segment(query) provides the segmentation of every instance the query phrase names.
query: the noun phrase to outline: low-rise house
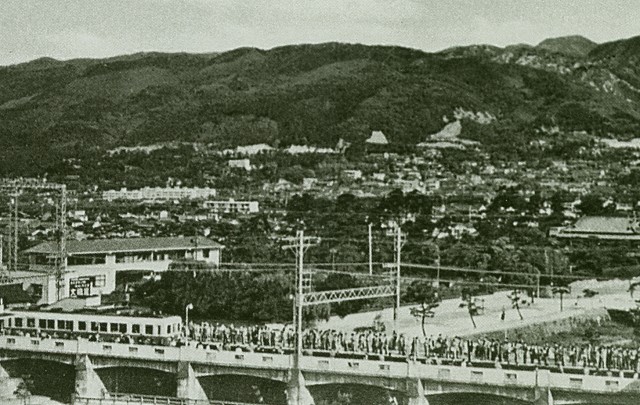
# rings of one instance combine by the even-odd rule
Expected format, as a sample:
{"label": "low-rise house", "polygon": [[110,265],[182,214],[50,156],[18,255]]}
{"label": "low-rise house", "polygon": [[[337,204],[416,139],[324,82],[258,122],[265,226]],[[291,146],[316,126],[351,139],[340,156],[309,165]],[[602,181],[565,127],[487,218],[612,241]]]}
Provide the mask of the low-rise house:
{"label": "low-rise house", "polygon": [[252,169],[250,159],[232,159],[228,161],[228,167],[236,169],[243,169],[246,171],[251,171]]}
{"label": "low-rise house", "polygon": [[342,171],[343,176],[350,179],[357,180],[362,178],[362,172],[361,170],[353,169],[348,169]]}

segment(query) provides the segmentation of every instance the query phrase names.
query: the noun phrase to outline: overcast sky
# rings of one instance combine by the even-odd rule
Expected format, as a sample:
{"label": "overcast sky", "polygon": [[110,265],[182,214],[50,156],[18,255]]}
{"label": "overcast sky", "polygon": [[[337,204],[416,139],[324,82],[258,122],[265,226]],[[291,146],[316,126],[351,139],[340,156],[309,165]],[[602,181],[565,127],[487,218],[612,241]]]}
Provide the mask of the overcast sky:
{"label": "overcast sky", "polygon": [[485,43],[501,46],[517,43],[535,44],[548,37],[579,34],[600,42],[640,35],[640,6],[637,0],[300,0],[294,1],[274,0],[0,0],[0,65],[12,64],[47,56],[59,59],[86,57],[102,57],[146,51],[187,52],[218,52],[244,46],[267,48],[289,44],[333,41],[372,44],[392,44],[434,51],[452,46]]}

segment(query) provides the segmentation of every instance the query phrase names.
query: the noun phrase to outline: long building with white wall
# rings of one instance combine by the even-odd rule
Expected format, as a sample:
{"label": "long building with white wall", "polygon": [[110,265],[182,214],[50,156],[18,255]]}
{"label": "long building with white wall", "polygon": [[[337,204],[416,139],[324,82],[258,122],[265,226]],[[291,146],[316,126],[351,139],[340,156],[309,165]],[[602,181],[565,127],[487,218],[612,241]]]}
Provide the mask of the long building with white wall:
{"label": "long building with white wall", "polygon": [[[159,272],[166,271],[172,261],[189,260],[203,261],[213,266],[220,265],[222,245],[207,238],[199,237],[159,237],[151,238],[107,239],[75,241],[67,241],[67,269],[59,298],[65,298],[71,296],[83,296],[112,293],[116,287],[116,273],[123,271],[138,271]],[[30,270],[42,276],[53,269],[59,245],[55,242],[44,242],[23,252],[27,258]],[[47,282],[33,288],[42,289],[42,300],[48,303],[55,301],[55,282],[47,278]]]}
{"label": "long building with white wall", "polygon": [[161,201],[166,200],[197,199],[204,199],[214,197],[218,194],[215,189],[209,188],[159,187],[145,187],[140,189],[130,190],[123,188],[119,190],[107,190],[102,193],[102,198],[107,201],[122,200]]}

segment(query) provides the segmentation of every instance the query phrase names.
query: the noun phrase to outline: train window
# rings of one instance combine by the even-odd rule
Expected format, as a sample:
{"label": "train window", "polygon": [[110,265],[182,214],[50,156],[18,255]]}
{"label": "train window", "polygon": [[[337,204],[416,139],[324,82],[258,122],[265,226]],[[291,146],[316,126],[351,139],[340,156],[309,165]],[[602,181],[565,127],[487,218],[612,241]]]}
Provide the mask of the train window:
{"label": "train window", "polygon": [[39,328],[44,329],[46,329],[46,320],[44,319],[40,319],[39,322]]}
{"label": "train window", "polygon": [[87,323],[84,321],[79,321],[78,324],[78,330],[81,331],[86,331],[87,327]]}
{"label": "train window", "polygon": [[47,328],[50,329],[55,329],[55,320],[47,320]]}
{"label": "train window", "polygon": [[21,318],[15,318],[15,327],[22,327],[23,325],[23,319]]}
{"label": "train window", "polygon": [[120,324],[119,325],[119,332],[125,334],[123,333],[127,333],[127,324],[122,323]]}
{"label": "train window", "polygon": [[102,322],[98,325],[100,326],[100,331],[103,332],[107,332],[107,326],[108,326],[106,322]]}
{"label": "train window", "polygon": [[172,329],[171,325],[167,325],[167,334],[171,334],[171,329]]}
{"label": "train window", "polygon": [[65,329],[68,330],[73,330],[73,321],[65,321]]}
{"label": "train window", "polygon": [[145,334],[148,335],[153,335],[153,325],[145,325]]}
{"label": "train window", "polygon": [[63,320],[58,320],[57,323],[57,328],[58,330],[62,330],[65,329],[65,321]]}
{"label": "train window", "polygon": [[132,333],[135,334],[139,334],[140,332],[140,325],[138,324],[133,324],[132,327]]}
{"label": "train window", "polygon": [[91,322],[91,331],[98,331],[98,323],[96,322]]}
{"label": "train window", "polygon": [[112,332],[116,332],[117,334],[118,330],[118,324],[116,323],[111,323],[110,326],[110,331]]}
{"label": "train window", "polygon": [[156,329],[157,329],[157,333],[155,334],[159,335],[163,335],[162,334],[161,326],[159,324]]}
{"label": "train window", "polygon": [[33,318],[27,318],[27,327],[35,327],[35,319]]}

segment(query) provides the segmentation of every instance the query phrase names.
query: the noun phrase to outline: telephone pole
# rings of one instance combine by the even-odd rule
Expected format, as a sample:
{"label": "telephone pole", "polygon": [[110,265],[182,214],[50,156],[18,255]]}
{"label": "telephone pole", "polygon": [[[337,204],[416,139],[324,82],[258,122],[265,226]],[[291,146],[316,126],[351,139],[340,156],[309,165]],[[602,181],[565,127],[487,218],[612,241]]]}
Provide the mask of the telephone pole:
{"label": "telephone pole", "polygon": [[439,288],[440,286],[440,271],[441,265],[440,248],[438,244],[436,243],[437,258],[436,261],[437,268],[436,281],[436,288]]}
{"label": "telephone pole", "polygon": [[396,266],[395,283],[395,300],[394,311],[393,315],[394,323],[397,322],[400,306],[401,276],[401,252],[403,244],[404,244],[403,239],[402,231],[400,226],[396,224],[395,235]]}
{"label": "telephone pole", "polygon": [[19,220],[18,199],[19,193],[17,188],[16,188],[13,195],[13,228],[14,234],[12,235],[13,243],[12,249],[13,249],[12,255],[13,263],[11,264],[11,268],[13,271],[17,271],[18,263],[18,255],[19,233]]}
{"label": "telephone pole", "polygon": [[317,245],[320,242],[318,238],[304,236],[304,230],[298,230],[295,238],[286,239],[294,243],[283,246],[283,249],[289,249],[293,251],[296,257],[296,289],[294,301],[294,309],[293,322],[296,330],[295,334],[296,348],[294,355],[294,361],[292,377],[290,383],[292,395],[296,397],[296,404],[302,404],[304,392],[300,362],[303,353],[303,318],[304,294],[311,292],[313,271],[305,271],[304,266],[304,253],[309,247]]}
{"label": "telephone pole", "polygon": [[372,257],[373,259],[372,246],[372,225],[370,222],[368,225],[368,243],[369,263],[369,275],[373,275],[373,262]]}

